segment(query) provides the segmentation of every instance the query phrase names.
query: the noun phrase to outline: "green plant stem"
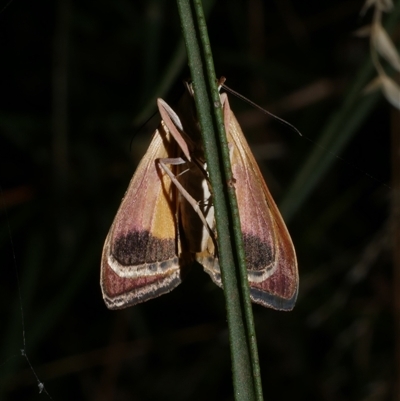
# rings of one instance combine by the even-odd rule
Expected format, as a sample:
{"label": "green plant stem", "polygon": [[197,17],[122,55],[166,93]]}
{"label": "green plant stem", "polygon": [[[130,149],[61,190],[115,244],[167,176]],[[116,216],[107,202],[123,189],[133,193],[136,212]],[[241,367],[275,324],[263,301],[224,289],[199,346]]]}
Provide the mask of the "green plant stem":
{"label": "green plant stem", "polygon": [[[243,240],[238,207],[235,190],[235,186],[227,185],[226,187],[230,209],[234,240],[234,247],[238,264],[241,290],[242,294],[242,302],[246,323],[247,340],[250,347],[250,355],[252,366],[252,371],[257,400],[263,400],[262,387],[258,354],[257,344],[250,293]],[[194,0],[194,5],[205,61],[209,88],[210,86],[213,104],[219,104],[220,100],[214,68],[213,58],[206,25],[205,17],[203,13],[201,0]],[[230,160],[230,156],[222,113],[218,108],[214,108],[214,115],[217,126],[218,137],[220,145],[223,168],[224,170],[225,182],[234,182]]]}
{"label": "green plant stem", "polygon": [[[219,96],[216,87],[216,79],[213,67],[208,72],[208,78],[209,86],[207,86],[200,49],[197,38],[191,7],[189,0],[178,0],[177,2],[183,31],[194,88],[196,106],[203,139],[205,152],[211,185],[213,189],[213,198],[218,238],[219,261],[226,302],[227,316],[229,331],[232,362],[233,381],[235,400],[247,401],[256,399],[253,378],[251,361],[248,340],[243,319],[243,305],[240,290],[238,286],[235,268],[235,258],[233,250],[236,245],[231,236],[229,228],[231,226],[228,212],[229,204],[226,191],[227,185],[223,185],[223,175],[220,168],[220,153],[223,146],[227,149],[226,140],[224,145],[220,145],[216,140],[215,133],[222,124],[218,124],[212,115],[219,114],[218,120],[222,122],[222,113]],[[209,46],[203,53],[207,64],[212,64],[212,58]],[[204,15],[199,9],[201,3],[197,2],[196,7],[198,18],[204,24]]]}

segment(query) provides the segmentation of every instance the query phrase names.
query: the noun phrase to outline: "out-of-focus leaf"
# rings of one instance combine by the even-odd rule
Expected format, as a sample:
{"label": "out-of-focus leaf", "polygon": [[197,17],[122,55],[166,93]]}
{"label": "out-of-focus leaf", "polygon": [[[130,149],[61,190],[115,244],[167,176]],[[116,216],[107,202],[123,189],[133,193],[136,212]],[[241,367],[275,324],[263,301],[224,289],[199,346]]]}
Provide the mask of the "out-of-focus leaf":
{"label": "out-of-focus leaf", "polygon": [[381,77],[383,92],[387,100],[395,107],[400,110],[400,87],[394,80],[387,76],[383,76]]}
{"label": "out-of-focus leaf", "polygon": [[371,33],[371,25],[367,25],[357,29],[354,33],[354,35],[358,37],[368,37]]}
{"label": "out-of-focus leaf", "polygon": [[364,88],[363,93],[366,94],[374,92],[382,87],[382,81],[380,76],[378,76],[375,78]]}
{"label": "out-of-focus leaf", "polygon": [[368,9],[372,6],[373,6],[382,11],[388,12],[389,11],[393,8],[393,5],[392,0],[367,0],[364,5],[360,13],[362,15],[364,15]]}
{"label": "out-of-focus leaf", "polygon": [[379,54],[384,58],[391,64],[393,68],[400,72],[400,57],[395,46],[386,31],[381,25],[380,23],[375,23],[372,28],[372,40],[375,47]]}
{"label": "out-of-focus leaf", "polygon": [[370,82],[364,89],[363,92],[364,94],[371,93],[379,89],[382,89],[383,93],[386,98],[392,105],[398,109],[400,109],[400,88],[395,81],[386,75],[381,74]]}

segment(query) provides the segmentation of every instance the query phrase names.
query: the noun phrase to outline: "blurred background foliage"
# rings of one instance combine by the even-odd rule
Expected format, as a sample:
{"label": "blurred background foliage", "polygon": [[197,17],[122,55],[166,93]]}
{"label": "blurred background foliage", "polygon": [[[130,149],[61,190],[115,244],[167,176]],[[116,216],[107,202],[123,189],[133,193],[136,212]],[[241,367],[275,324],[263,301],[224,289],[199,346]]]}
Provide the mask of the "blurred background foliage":
{"label": "blurred background foliage", "polygon": [[[163,0],[74,1],[64,0],[34,2],[15,0],[0,12],[0,47],[2,58],[0,124],[0,249],[1,261],[0,400],[47,399],[20,350],[24,348],[40,380],[54,400],[233,400],[223,294],[196,265],[182,285],[168,295],[123,311],[108,311],[103,303],[99,285],[99,268],[102,245],[134,169],[145,152],[159,119],[158,114],[137,130],[155,111],[155,97],[163,97],[172,105],[183,91],[182,80],[189,77],[175,2]],[[289,0],[204,1],[217,74],[227,76],[227,85],[298,127],[303,137],[230,96],[231,104],[251,145],[273,195],[282,208],[298,254],[301,292],[293,313],[282,313],[254,306],[265,400],[392,400],[400,360],[394,352],[396,340],[393,294],[396,290],[390,226],[393,166],[390,155],[399,125],[395,123],[396,114],[379,93],[364,97],[359,92],[374,75],[369,59],[369,40],[354,37],[351,33],[371,19],[370,12],[361,21],[362,0],[293,1]],[[400,5],[398,0],[392,13],[392,37],[398,44],[400,33],[398,18]],[[328,131],[331,136],[319,146],[319,137]]]}

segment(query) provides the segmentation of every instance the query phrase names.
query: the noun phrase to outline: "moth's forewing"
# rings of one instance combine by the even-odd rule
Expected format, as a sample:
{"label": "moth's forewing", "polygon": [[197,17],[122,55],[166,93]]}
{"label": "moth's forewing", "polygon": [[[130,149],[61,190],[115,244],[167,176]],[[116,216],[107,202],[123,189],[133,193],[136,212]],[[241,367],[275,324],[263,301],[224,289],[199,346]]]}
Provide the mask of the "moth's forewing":
{"label": "moth's forewing", "polygon": [[233,143],[232,166],[232,172],[236,182],[236,192],[243,236],[251,298],[254,302],[280,310],[291,310],[295,303],[298,291],[298,275],[296,254],[286,226],[274,201],[267,187],[257,164],[238,123],[235,117],[231,111],[228,133],[228,142]]}
{"label": "moth's forewing", "polygon": [[175,189],[168,176],[161,172],[157,160],[161,158],[166,158],[177,155],[175,143],[161,125],[155,133],[147,152],[141,161],[132,179],[111,227],[103,248],[101,275],[101,286],[105,303],[109,309],[118,309],[133,305],[153,298],[170,291],[178,285],[181,281],[179,238],[176,220],[177,206]]}
{"label": "moth's forewing", "polygon": [[[253,302],[279,310],[291,310],[294,306],[298,291],[298,275],[296,255],[292,242],[284,222],[276,205],[265,183],[258,166],[236,119],[229,107],[228,99],[224,93],[221,98],[224,105],[225,125],[228,143],[232,146],[231,153],[231,163],[233,176],[235,180],[236,194],[243,236],[251,298]],[[198,261],[202,264],[215,283],[222,286],[218,261],[211,252],[206,251],[201,255],[197,256]]]}

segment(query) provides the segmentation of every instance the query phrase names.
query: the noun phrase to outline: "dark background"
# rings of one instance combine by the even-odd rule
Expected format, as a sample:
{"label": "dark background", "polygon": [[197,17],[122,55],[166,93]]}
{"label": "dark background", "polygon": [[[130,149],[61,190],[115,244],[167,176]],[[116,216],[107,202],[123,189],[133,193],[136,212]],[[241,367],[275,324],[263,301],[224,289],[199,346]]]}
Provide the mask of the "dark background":
{"label": "dark background", "polygon": [[[37,379],[19,350],[24,348],[41,382],[54,400],[232,400],[231,368],[223,294],[196,265],[185,282],[169,294],[123,311],[108,311],[103,302],[99,285],[101,247],[134,169],[144,153],[159,119],[158,115],[138,130],[156,109],[155,98],[161,96],[173,105],[183,91],[182,79],[189,78],[175,1],[160,0],[71,1],[39,1],[15,0],[0,12],[0,186],[0,249],[1,261],[0,400],[49,399],[45,392],[39,394]],[[294,312],[286,313],[254,307],[265,400],[391,400],[396,372],[393,303],[393,266],[389,224],[391,189],[391,132],[395,131],[392,108],[380,94],[364,96],[357,93],[352,106],[343,114],[350,90],[370,58],[368,39],[356,38],[352,32],[372,19],[370,10],[362,20],[359,13],[364,1],[237,0],[212,2],[208,6],[208,26],[217,74],[227,76],[227,85],[296,126],[303,133],[302,137],[230,95],[231,104],[256,155],[269,187],[282,210],[297,251],[300,275],[300,293]],[[320,154],[320,162],[307,172],[299,189],[291,190],[312,154]],[[321,147],[316,145],[321,134],[332,126],[334,139]],[[368,110],[358,108],[365,101],[372,102]],[[400,29],[390,32],[398,43]],[[347,145],[336,150],[336,138]],[[371,69],[363,86],[375,76]],[[306,189],[315,179],[316,185],[311,192]],[[342,118],[336,127],[332,117]]]}

